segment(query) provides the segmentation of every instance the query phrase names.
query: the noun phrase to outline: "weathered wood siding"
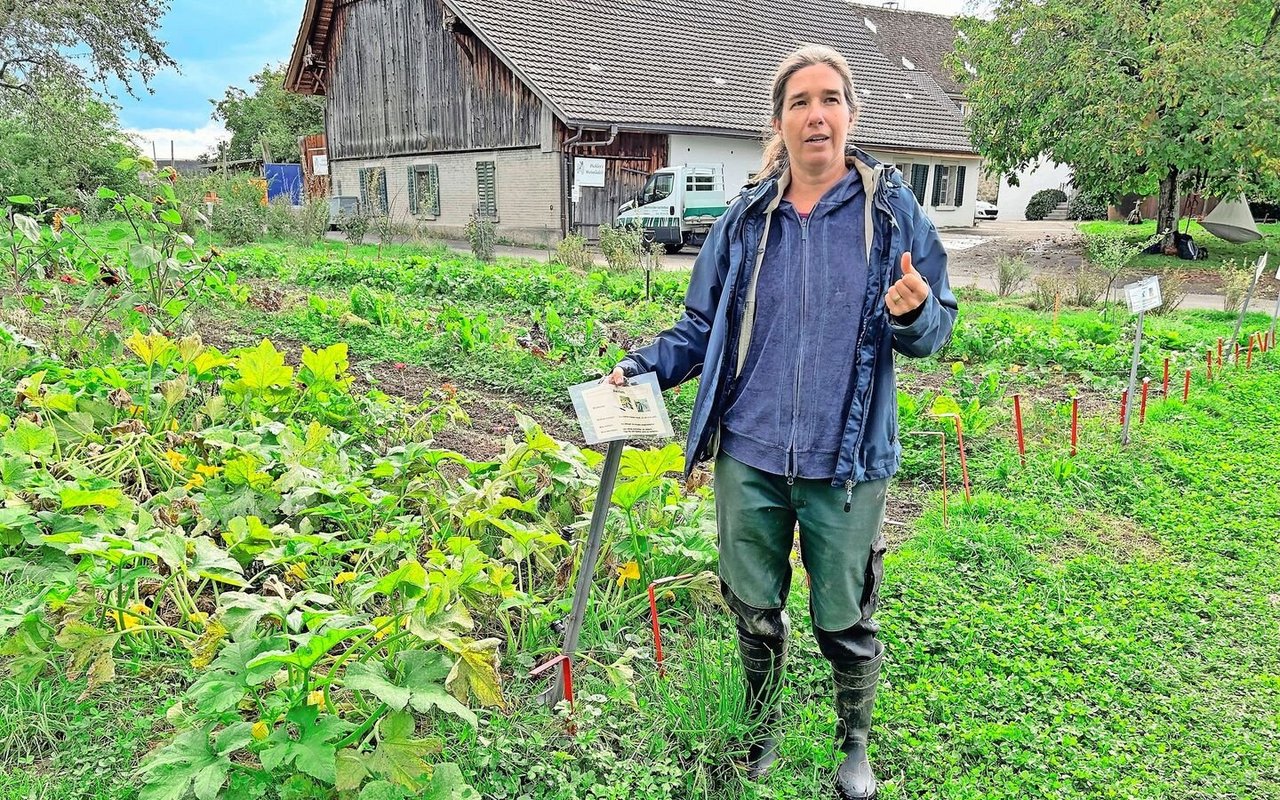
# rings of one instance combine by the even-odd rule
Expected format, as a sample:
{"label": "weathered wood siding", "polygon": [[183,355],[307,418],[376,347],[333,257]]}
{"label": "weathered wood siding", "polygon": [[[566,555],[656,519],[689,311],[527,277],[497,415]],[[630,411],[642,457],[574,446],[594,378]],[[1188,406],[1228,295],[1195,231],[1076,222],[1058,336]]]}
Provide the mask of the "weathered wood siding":
{"label": "weathered wood siding", "polygon": [[305,196],[307,200],[328,198],[330,191],[330,178],[328,174],[320,175],[314,174],[315,156],[327,156],[325,134],[315,134],[301,137],[299,141],[300,147]]}
{"label": "weathered wood siding", "polygon": [[541,101],[472,34],[459,24],[453,32],[444,30],[444,9],[439,0],[356,0],[339,8],[328,56],[330,67],[326,127],[331,160],[484,149],[539,146]]}
{"label": "weathered wood siding", "polygon": [[[566,205],[571,218],[564,221],[566,229],[596,240],[600,224],[612,223],[619,206],[634,197],[650,173],[668,165],[668,136],[664,133],[620,133],[612,144],[605,146],[566,145],[570,148],[565,154],[564,167],[568,185],[572,182],[574,157],[605,159],[605,187],[583,188],[579,202]],[[569,130],[557,122],[556,128],[558,147],[564,151],[566,141],[576,135],[576,130]],[[609,134],[601,131],[585,131],[584,141],[605,141]]]}

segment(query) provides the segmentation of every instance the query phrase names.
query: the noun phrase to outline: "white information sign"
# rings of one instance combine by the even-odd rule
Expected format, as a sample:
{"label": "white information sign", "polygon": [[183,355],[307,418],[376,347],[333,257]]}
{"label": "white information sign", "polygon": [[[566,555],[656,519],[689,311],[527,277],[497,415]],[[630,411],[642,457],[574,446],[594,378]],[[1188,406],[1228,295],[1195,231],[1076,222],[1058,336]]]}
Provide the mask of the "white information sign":
{"label": "white information sign", "polygon": [[328,167],[327,155],[312,155],[312,174],[316,176],[325,176],[329,174]]}
{"label": "white information sign", "polygon": [[1126,286],[1125,290],[1131,312],[1138,313],[1157,308],[1163,303],[1160,289],[1158,277],[1153,276]]}
{"label": "white information sign", "polygon": [[582,187],[593,187],[597,188],[604,187],[605,181],[606,163],[605,159],[591,158],[574,158],[574,185]]}
{"label": "white information sign", "polygon": [[587,444],[591,444],[633,438],[668,438],[673,436],[673,429],[654,373],[646,373],[629,379],[627,386],[617,386],[601,381],[593,381],[569,387],[569,392]]}

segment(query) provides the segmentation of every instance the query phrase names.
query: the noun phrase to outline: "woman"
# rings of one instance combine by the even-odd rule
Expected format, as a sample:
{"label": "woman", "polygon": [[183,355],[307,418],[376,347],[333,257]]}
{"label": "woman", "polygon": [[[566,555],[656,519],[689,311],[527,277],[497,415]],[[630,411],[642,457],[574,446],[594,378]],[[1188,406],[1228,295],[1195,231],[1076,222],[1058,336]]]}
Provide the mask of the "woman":
{"label": "woman", "polygon": [[878,789],[865,752],[883,651],[874,619],[885,544],[881,534],[887,481],[900,464],[893,351],[912,357],[931,356],[948,341],[958,307],[947,279],[946,256],[934,226],[896,171],[845,145],[858,111],[852,77],[845,58],[827,47],[804,47],[781,62],[772,83],[772,130],[759,178],[714,226],[695,263],[683,317],[651,344],[627,355],[606,379],[619,385],[632,375],[653,370],[665,390],[701,374],[686,450],[686,474],[701,460],[714,457],[721,588],[736,621],[751,718],[756,725],[746,766],[755,780],[775,762],[780,690],[788,638],[787,599],[794,528],[799,524],[801,557],[811,582],[810,610],[820,650],[833,666],[838,747],[846,754],[835,780],[839,798],[872,798]]}

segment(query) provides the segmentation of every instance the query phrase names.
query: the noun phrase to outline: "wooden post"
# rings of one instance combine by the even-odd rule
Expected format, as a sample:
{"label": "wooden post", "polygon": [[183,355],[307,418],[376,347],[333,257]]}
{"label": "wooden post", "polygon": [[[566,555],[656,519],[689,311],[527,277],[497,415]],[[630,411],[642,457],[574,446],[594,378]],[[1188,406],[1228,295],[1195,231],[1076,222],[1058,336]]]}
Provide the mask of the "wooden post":
{"label": "wooden post", "polygon": [[1013,394],[1014,408],[1014,418],[1018,448],[1020,456],[1021,466],[1026,467],[1025,452],[1025,445],[1022,418],[1020,403],[1020,394]]}
{"label": "wooden post", "polygon": [[1189,392],[1191,381],[1191,376],[1192,370],[1188,367],[1185,372],[1184,385],[1184,393],[1183,397],[1184,405],[1187,401],[1189,396]]}
{"label": "wooden post", "polygon": [[1078,398],[1073,398],[1072,402],[1070,444],[1070,452],[1071,456],[1077,455],[1078,432],[1078,412],[1079,402]]}
{"label": "wooden post", "polygon": [[1144,378],[1142,384],[1142,390],[1140,406],[1139,423],[1142,424],[1145,422],[1145,413],[1147,405],[1150,378]]}

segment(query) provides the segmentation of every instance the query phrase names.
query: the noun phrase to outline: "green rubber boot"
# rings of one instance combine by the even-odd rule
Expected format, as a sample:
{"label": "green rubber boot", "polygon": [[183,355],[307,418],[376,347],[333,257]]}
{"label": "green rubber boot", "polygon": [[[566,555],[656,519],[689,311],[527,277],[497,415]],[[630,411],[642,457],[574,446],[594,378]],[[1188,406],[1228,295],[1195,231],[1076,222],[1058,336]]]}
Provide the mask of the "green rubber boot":
{"label": "green rubber boot", "polygon": [[833,663],[833,675],[835,687],[835,708],[837,716],[836,745],[846,756],[838,769],[835,780],[836,796],[841,800],[870,800],[877,796],[878,786],[867,757],[867,747],[875,698],[884,651],[883,646],[877,640],[877,655],[866,661],[838,664]]}

